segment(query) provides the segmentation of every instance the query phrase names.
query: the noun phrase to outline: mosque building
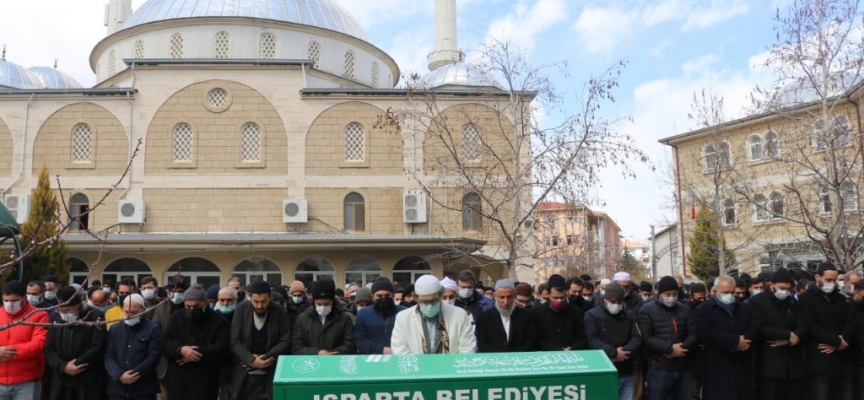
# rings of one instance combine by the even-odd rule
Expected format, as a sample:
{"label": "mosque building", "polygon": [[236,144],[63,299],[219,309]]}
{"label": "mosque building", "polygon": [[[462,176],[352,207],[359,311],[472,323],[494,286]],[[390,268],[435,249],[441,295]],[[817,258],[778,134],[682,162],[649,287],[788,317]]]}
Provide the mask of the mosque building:
{"label": "mosque building", "polygon": [[[387,110],[415,107],[406,89],[398,87],[401,71],[394,58],[370,41],[360,24],[334,0],[149,0],[133,12],[130,0],[109,0],[106,16],[107,36],[94,46],[89,59],[97,84],[87,89],[56,66],[25,68],[3,53],[0,70],[0,199],[24,223],[41,167],[60,177],[67,221],[75,221],[63,238],[67,244],[72,281],[82,281],[94,263],[94,280],[155,277],[161,282],[180,271],[195,284],[224,284],[234,275],[245,283],[262,278],[275,285],[331,277],[338,283],[366,282],[383,275],[405,284],[428,272],[440,276],[471,267],[484,283],[509,274],[501,263],[476,261],[495,240],[492,233],[454,209],[474,197],[460,188],[437,187],[455,207],[446,208],[434,203],[413,176],[426,174],[424,132],[420,129],[395,129],[378,123]],[[504,92],[491,73],[466,62],[456,45],[456,0],[436,0],[436,51],[430,55],[426,84],[438,93],[444,115],[456,108],[489,112],[488,92]],[[478,141],[484,126],[466,125],[470,136]],[[480,255],[469,258],[448,256],[447,248]],[[104,246],[86,231],[107,233]],[[534,281],[530,267],[522,280]]]}

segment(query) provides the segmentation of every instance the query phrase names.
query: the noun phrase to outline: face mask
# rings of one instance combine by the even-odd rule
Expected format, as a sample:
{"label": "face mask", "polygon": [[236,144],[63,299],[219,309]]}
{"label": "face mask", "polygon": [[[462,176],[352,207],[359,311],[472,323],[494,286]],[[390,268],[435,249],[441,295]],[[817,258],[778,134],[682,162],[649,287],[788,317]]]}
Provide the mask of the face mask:
{"label": "face mask", "polygon": [[727,305],[731,305],[735,303],[736,299],[736,298],[733,293],[730,293],[726,294],[718,295],[718,299],[723,303]]}
{"label": "face mask", "polygon": [[563,299],[550,299],[549,304],[550,304],[550,308],[555,311],[559,311],[563,309],[565,307],[566,303]]}
{"label": "face mask", "polygon": [[754,289],[752,292],[752,296],[758,295],[759,294],[763,292],[763,290],[759,289]]}
{"label": "face mask", "polygon": [[670,308],[677,304],[677,296],[661,296],[661,300],[662,304],[668,308]]}
{"label": "face mask", "polygon": [[383,297],[376,300],[374,305],[374,309],[379,312],[386,313],[391,311],[395,308],[395,303],[393,299],[389,297]]}
{"label": "face mask", "polygon": [[294,304],[301,304],[304,300],[304,296],[291,296],[291,299]]}
{"label": "face mask", "polygon": [[473,289],[467,288],[460,288],[458,291],[458,296],[463,299],[468,299],[472,297],[472,295]]}
{"label": "face mask", "polygon": [[833,283],[824,283],[821,289],[822,289],[822,291],[829,294],[833,292],[835,288],[835,284]]}
{"label": "face mask", "polygon": [[205,312],[203,308],[196,308],[192,309],[184,309],[186,316],[189,320],[193,322],[197,322],[201,320],[201,319],[204,315],[204,311]]}
{"label": "face mask", "polygon": [[21,311],[22,307],[22,305],[20,301],[4,301],[4,308],[8,314],[12,315],[16,314]]}
{"label": "face mask", "polygon": [[605,291],[606,293],[605,289],[601,290],[600,289],[600,294],[601,298],[603,296],[605,296]]}
{"label": "face mask", "polygon": [[643,295],[641,296],[644,302],[645,301],[646,301],[650,299],[650,295]]}
{"label": "face mask", "polygon": [[837,284],[837,287],[844,288],[845,288],[845,281],[843,280],[838,280],[836,284]]}
{"label": "face mask", "polygon": [[44,295],[44,296],[47,300],[52,301],[56,299],[56,293],[54,292],[46,291]]}
{"label": "face mask", "polygon": [[184,293],[179,292],[175,292],[172,296],[171,302],[176,305],[178,305],[184,302]]}
{"label": "face mask", "polygon": [[225,306],[219,305],[217,304],[218,311],[222,313],[223,314],[229,314],[234,312],[236,308],[236,305],[234,304],[229,305]]}
{"label": "face mask", "polygon": [[623,308],[623,304],[613,304],[604,301],[606,307],[608,312],[613,315],[616,315],[620,313]]}
{"label": "face mask", "polygon": [[124,302],[127,296],[125,295],[121,296],[118,296],[118,303],[116,303],[120,305],[124,304]]}
{"label": "face mask", "polygon": [[547,299],[545,299],[541,298],[538,303],[542,305],[547,303]]}
{"label": "face mask", "polygon": [[142,289],[142,294],[145,300],[150,301],[151,301],[156,298],[156,290],[154,289],[144,289],[143,291]]}
{"label": "face mask", "polygon": [[585,301],[592,301],[592,297],[590,296],[582,296]]}
{"label": "face mask", "polygon": [[103,290],[105,293],[106,294],[110,294],[111,292],[111,288],[107,287],[105,288],[103,288]]}
{"label": "face mask", "polygon": [[60,316],[63,321],[69,323],[76,321],[78,317],[78,314],[74,313],[59,313]]}
{"label": "face mask", "polygon": [[394,300],[395,305],[401,305],[402,301],[400,300]]}
{"label": "face mask", "polygon": [[318,316],[324,317],[326,318],[330,313],[332,309],[332,306],[328,305],[329,306],[317,306],[316,304],[316,312],[320,315]]}
{"label": "face mask", "polygon": [[137,325],[140,321],[140,316],[135,316],[137,317],[127,319],[125,320],[124,321],[125,324],[131,327]]}
{"label": "face mask", "polygon": [[41,300],[40,296],[34,295],[27,295],[27,299],[30,304],[36,306],[38,306],[41,301]]}
{"label": "face mask", "polygon": [[443,299],[441,300],[443,304],[452,305],[456,304],[455,303],[455,299]]}
{"label": "face mask", "polygon": [[441,306],[441,302],[437,302],[433,304],[419,304],[419,308],[422,315],[427,318],[433,318],[437,317],[440,311]]}
{"label": "face mask", "polygon": [[789,291],[785,290],[775,290],[774,294],[777,299],[781,301],[785,300],[790,295]]}
{"label": "face mask", "polygon": [[485,295],[486,298],[490,300],[493,300],[493,296],[489,295]]}

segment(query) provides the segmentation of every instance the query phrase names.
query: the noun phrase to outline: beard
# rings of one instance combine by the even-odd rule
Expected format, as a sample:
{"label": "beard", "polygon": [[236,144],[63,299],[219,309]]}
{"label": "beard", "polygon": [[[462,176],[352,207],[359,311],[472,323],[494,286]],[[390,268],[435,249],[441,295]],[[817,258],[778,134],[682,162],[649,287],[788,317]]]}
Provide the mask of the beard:
{"label": "beard", "polygon": [[516,304],[515,302],[509,307],[511,308],[502,308],[496,301],[495,306],[496,308],[502,316],[506,317],[510,317],[512,314],[515,308]]}

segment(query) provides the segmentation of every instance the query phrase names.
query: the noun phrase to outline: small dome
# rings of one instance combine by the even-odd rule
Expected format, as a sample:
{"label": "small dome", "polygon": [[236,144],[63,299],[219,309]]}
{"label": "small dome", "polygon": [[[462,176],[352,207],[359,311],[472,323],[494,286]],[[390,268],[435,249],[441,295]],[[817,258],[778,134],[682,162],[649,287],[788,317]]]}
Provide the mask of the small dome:
{"label": "small dome", "polygon": [[34,75],[35,75],[46,89],[78,89],[83,87],[79,82],[69,75],[55,68],[49,67],[34,67],[27,69]]}
{"label": "small dome", "polygon": [[334,0],[214,0],[202,1],[180,0],[147,0],[131,17],[124,25],[123,29],[152,22],[184,18],[207,17],[241,17],[265,19],[312,26],[343,33],[367,41],[367,36],[355,19]]}
{"label": "small dome", "polygon": [[0,58],[0,87],[3,87],[15,89],[44,89],[43,85],[38,77],[23,67],[8,61],[4,58]]}
{"label": "small dome", "polygon": [[428,73],[424,77],[424,81],[427,87],[432,88],[451,85],[460,86],[485,87],[501,89],[501,85],[485,70],[479,67],[463,62],[457,62],[455,63],[446,65]]}

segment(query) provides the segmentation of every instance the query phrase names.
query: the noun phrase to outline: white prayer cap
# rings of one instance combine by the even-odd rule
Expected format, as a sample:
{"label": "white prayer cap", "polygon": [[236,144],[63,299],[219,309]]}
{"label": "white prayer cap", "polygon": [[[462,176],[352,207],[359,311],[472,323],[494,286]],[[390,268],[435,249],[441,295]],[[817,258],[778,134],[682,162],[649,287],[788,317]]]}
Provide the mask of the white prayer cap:
{"label": "white prayer cap", "polygon": [[457,282],[447,277],[446,277],[440,281],[440,283],[443,289],[450,289],[454,291],[454,292],[458,292],[458,286]]}
{"label": "white prayer cap", "polygon": [[613,280],[617,282],[619,282],[623,280],[631,280],[631,276],[629,273],[625,272],[621,271],[623,272],[618,272],[614,274]]}
{"label": "white prayer cap", "polygon": [[144,307],[146,307],[144,298],[139,294],[135,293],[133,293],[126,297],[125,302],[124,300],[124,305],[134,303],[139,305],[143,308]]}
{"label": "white prayer cap", "polygon": [[414,292],[419,296],[430,295],[440,293],[442,289],[442,286],[438,279],[431,275],[422,275],[415,283],[414,288]]}

